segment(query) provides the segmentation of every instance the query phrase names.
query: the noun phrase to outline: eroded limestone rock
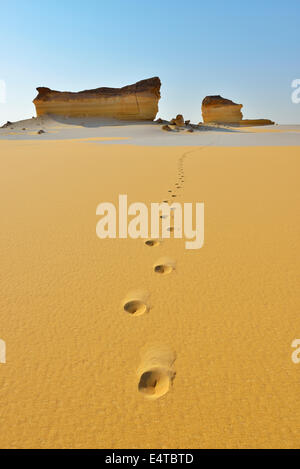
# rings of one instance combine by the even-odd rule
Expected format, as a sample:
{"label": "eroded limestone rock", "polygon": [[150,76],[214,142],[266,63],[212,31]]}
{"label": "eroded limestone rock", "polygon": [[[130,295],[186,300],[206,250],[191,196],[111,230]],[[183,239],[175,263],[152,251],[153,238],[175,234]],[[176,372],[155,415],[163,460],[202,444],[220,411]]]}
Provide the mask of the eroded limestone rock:
{"label": "eroded limestone rock", "polygon": [[158,102],[160,98],[160,91],[161,83],[158,77],[143,80],[131,85],[126,86],[122,88],[100,88],[78,92],[61,92],[42,87],[37,88],[38,94],[33,102],[38,116],[50,114],[55,115],[61,115],[71,117],[88,117],[111,118],[126,120],[154,120],[158,110]]}

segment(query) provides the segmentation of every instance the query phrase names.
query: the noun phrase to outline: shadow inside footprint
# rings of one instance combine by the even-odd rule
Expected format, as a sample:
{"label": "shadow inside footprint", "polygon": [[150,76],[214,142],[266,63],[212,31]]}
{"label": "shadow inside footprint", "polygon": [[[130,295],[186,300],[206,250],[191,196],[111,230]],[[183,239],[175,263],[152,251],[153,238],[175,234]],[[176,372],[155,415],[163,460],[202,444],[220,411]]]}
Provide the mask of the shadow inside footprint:
{"label": "shadow inside footprint", "polygon": [[156,273],[165,275],[171,273],[173,269],[174,268],[170,265],[159,264],[154,267],[154,272]]}
{"label": "shadow inside footprint", "polygon": [[169,369],[157,367],[144,372],[141,376],[138,386],[139,392],[143,393],[147,397],[156,399],[166,394],[169,390],[175,375]]}
{"label": "shadow inside footprint", "polygon": [[146,304],[140,300],[133,300],[126,303],[125,303],[124,307],[124,311],[132,315],[138,316],[143,314],[147,312],[148,310],[148,308]]}

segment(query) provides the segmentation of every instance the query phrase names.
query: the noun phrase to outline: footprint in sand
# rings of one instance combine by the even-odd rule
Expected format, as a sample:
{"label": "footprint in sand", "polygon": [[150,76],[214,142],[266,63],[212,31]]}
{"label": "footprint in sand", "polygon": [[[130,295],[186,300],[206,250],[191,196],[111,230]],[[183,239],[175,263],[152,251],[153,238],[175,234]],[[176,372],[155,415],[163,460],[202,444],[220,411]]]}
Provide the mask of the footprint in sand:
{"label": "footprint in sand", "polygon": [[142,292],[134,292],[132,293],[127,295],[127,296],[123,303],[123,310],[130,315],[135,316],[139,316],[149,312],[150,308],[148,304],[147,303],[146,299],[148,295]]}
{"label": "footprint in sand", "polygon": [[159,241],[155,240],[151,240],[153,239],[145,241],[145,245],[149,247],[155,247],[159,245],[160,243]]}
{"label": "footprint in sand", "polygon": [[176,357],[175,353],[170,350],[169,348],[159,345],[157,346],[153,346],[144,352],[142,356],[142,362],[138,370],[138,390],[145,398],[152,399],[157,399],[163,396],[171,389],[176,373],[174,370],[174,364]]}
{"label": "footprint in sand", "polygon": [[125,303],[124,307],[124,311],[130,314],[135,316],[139,316],[146,313],[148,310],[148,308],[146,304],[139,300],[133,300],[126,303]]}
{"label": "footprint in sand", "polygon": [[156,265],[154,268],[155,273],[158,273],[164,275],[171,273],[173,269],[171,266],[164,265],[160,264],[161,265]]}
{"label": "footprint in sand", "polygon": [[155,273],[162,275],[166,275],[171,273],[174,269],[175,271],[175,263],[173,260],[165,258],[163,258],[158,261],[155,264],[153,268]]}

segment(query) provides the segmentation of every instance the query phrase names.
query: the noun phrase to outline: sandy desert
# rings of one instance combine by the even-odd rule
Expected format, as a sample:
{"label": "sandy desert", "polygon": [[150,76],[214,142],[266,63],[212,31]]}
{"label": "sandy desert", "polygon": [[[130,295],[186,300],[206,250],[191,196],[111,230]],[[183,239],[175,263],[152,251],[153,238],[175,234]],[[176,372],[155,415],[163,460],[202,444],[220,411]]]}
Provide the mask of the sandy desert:
{"label": "sandy desert", "polygon": [[[299,275],[299,178],[300,126],[235,127],[225,126],[200,127],[189,133],[184,128],[176,132],[166,132],[155,122],[118,122],[42,116],[13,124],[0,130],[0,185],[2,205],[0,290],[1,334],[7,345],[7,363],[0,366],[1,447],[36,448],[294,448],[299,447],[299,366],[293,364],[291,343],[299,333],[299,296],[297,291]],[[96,207],[102,200],[117,204],[119,194],[127,194],[130,202],[205,202],[205,244],[200,250],[185,250],[183,239],[99,239],[96,235]]]}

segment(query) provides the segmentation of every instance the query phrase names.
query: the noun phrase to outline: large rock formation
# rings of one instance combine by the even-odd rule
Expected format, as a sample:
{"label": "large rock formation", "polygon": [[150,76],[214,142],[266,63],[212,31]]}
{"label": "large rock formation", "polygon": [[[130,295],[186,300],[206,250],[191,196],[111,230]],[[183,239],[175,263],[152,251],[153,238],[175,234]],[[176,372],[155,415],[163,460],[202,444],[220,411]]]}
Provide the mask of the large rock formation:
{"label": "large rock formation", "polygon": [[237,104],[229,99],[221,98],[223,97],[218,95],[216,96],[207,96],[203,99],[202,104],[202,112],[203,122],[206,124],[226,124],[241,125],[245,126],[258,125],[272,125],[275,123],[268,119],[243,119],[243,115],[241,110],[243,106],[242,104]]}
{"label": "large rock formation", "polygon": [[242,120],[243,116],[241,109],[244,106],[241,104],[237,104],[230,100],[222,97],[218,95],[214,96],[209,96],[205,97],[202,103],[202,114],[204,123],[238,123]]}
{"label": "large rock formation", "polygon": [[42,87],[37,88],[38,94],[33,102],[38,116],[47,114],[68,116],[71,117],[89,117],[112,118],[124,120],[154,120],[158,110],[158,102],[160,98],[160,89],[161,83],[158,77],[143,80],[131,85],[126,86],[122,88],[100,88],[78,92],[61,92]]}
{"label": "large rock formation", "polygon": [[243,115],[241,111],[243,104],[237,104],[230,100],[224,98],[219,95],[215,96],[209,96],[205,97],[202,103],[202,114],[204,123],[228,124],[249,125],[272,125],[275,123],[273,121],[265,119],[243,120]]}

